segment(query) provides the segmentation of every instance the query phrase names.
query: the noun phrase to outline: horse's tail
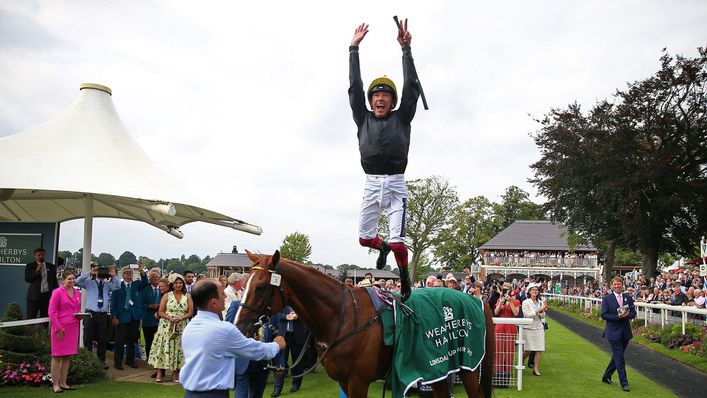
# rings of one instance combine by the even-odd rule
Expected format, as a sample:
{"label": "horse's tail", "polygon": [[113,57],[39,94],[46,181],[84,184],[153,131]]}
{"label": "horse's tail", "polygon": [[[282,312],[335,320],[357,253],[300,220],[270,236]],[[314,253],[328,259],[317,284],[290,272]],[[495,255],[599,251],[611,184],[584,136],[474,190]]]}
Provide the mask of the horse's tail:
{"label": "horse's tail", "polygon": [[494,371],[495,343],[494,326],[491,309],[488,303],[484,303],[484,312],[486,320],[485,355],[481,365],[480,381],[479,381],[482,392],[484,398],[492,398],[492,382]]}

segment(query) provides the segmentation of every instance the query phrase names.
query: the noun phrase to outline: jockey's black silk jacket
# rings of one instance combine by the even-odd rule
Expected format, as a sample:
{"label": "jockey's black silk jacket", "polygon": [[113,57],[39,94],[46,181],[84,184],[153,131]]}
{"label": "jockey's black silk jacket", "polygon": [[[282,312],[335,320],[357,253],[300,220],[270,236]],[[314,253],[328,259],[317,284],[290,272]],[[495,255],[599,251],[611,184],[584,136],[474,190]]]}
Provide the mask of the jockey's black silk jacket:
{"label": "jockey's black silk jacket", "polygon": [[353,117],[358,129],[357,133],[362,166],[366,174],[391,175],[404,173],[407,167],[411,128],[410,124],[416,112],[416,105],[420,94],[411,53],[410,47],[406,46],[402,48],[404,84],[399,108],[390,112],[388,116],[383,118],[375,118],[372,112],[366,106],[366,95],[364,91],[360,71],[358,46],[349,46],[349,74],[350,86],[348,90],[350,104],[353,113]]}

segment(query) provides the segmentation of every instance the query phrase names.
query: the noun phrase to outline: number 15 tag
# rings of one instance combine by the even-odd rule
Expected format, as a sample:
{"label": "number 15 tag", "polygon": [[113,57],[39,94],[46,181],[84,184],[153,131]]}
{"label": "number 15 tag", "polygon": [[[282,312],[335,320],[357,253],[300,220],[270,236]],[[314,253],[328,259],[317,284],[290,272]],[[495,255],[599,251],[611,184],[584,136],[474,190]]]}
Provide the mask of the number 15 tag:
{"label": "number 15 tag", "polygon": [[276,273],[274,273],[271,275],[271,279],[270,284],[274,286],[280,286],[281,282],[281,275]]}

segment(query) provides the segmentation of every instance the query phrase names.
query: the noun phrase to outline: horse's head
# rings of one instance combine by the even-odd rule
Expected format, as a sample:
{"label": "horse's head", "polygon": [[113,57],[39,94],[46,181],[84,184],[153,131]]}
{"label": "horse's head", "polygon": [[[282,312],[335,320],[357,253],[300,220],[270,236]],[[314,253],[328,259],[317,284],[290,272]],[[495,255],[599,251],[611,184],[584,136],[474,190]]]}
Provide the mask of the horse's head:
{"label": "horse's head", "polygon": [[258,255],[246,251],[250,259],[253,263],[241,302],[235,320],[236,325],[247,337],[252,337],[260,326],[269,319],[270,315],[280,312],[284,306],[284,295],[279,284],[276,279],[280,277],[279,273],[274,279],[273,275],[280,260],[280,254],[277,250],[272,256]]}

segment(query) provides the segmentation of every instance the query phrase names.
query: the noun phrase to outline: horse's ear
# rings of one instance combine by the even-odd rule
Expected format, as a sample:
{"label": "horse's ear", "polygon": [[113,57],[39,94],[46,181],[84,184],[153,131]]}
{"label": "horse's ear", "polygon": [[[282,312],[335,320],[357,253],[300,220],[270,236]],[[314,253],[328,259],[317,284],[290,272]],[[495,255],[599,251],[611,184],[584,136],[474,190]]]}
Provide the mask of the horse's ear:
{"label": "horse's ear", "polygon": [[250,260],[254,263],[255,263],[260,259],[257,256],[248,250],[246,250],[246,252]]}
{"label": "horse's ear", "polygon": [[279,262],[280,258],[280,254],[279,250],[276,250],[272,257],[272,262],[273,266],[276,266]]}

